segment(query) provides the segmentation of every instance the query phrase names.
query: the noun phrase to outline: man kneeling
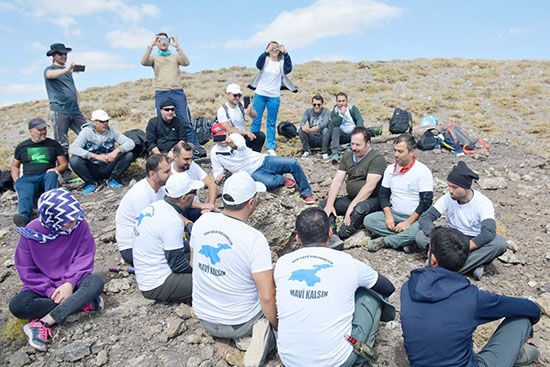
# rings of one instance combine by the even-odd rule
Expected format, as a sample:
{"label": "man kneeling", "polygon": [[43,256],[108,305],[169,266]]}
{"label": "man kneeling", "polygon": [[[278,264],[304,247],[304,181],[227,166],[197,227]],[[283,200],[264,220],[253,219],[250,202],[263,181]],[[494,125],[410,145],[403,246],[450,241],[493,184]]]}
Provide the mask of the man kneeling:
{"label": "man kneeling", "polygon": [[352,346],[343,336],[349,335],[372,347],[379,322],[394,320],[396,310],[380,296],[388,297],[396,290],[390,281],[364,263],[355,259],[351,255],[329,248],[329,240],[332,235],[327,214],[321,208],[311,208],[303,211],[296,219],[297,242],[303,247],[280,258],[275,268],[276,296],[279,321],[278,351],[284,366],[351,366],[364,360],[353,352]]}
{"label": "man kneeling", "polygon": [[[469,366],[497,367],[529,364],[540,354],[536,347],[528,343],[533,331],[532,324],[537,323],[540,317],[540,311],[536,304],[526,299],[503,296],[480,290],[457,272],[463,267],[468,257],[468,238],[458,230],[451,228],[435,227],[430,234],[430,245],[428,255],[431,267],[413,270],[401,290],[401,321],[406,352],[411,366]],[[472,335],[479,325],[500,319],[505,318],[479,353],[473,351]]]}

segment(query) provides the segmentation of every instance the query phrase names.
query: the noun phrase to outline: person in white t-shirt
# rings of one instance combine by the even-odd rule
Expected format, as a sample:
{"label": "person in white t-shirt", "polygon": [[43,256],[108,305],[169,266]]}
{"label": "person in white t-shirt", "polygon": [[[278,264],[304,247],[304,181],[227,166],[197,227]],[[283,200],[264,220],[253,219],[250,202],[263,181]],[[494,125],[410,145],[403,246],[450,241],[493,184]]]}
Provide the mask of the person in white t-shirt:
{"label": "person in white t-shirt", "polygon": [[146,173],[146,178],[142,179],[129,189],[122,199],[117,209],[115,218],[116,226],[116,239],[121,256],[125,262],[133,266],[133,258],[132,251],[134,239],[134,228],[137,216],[146,207],[156,201],[163,199],[165,195],[164,185],[171,174],[170,165],[165,154],[156,154],[151,156],[147,159],[145,167]]}
{"label": "person in white t-shirt", "polygon": [[441,197],[420,217],[419,224],[420,229],[416,236],[416,243],[425,250],[428,246],[430,241],[429,235],[434,226],[433,222],[446,213],[449,226],[458,230],[469,239],[469,255],[465,263],[457,273],[466,274],[472,271],[475,279],[480,280],[484,272],[484,265],[488,264],[506,251],[508,245],[506,239],[496,234],[496,223],[493,204],[490,200],[480,192],[472,189],[472,180],[478,180],[479,176],[468,167],[463,161],[459,161],[452,169],[447,178],[448,193]]}
{"label": "person in white t-shirt", "polygon": [[203,182],[208,191],[208,197],[206,202],[201,202],[198,196],[196,196],[191,208],[186,209],[184,212],[184,216],[193,222],[197,220],[200,216],[203,213],[215,210],[215,203],[217,196],[217,186],[212,176],[207,174],[198,164],[193,161],[193,147],[189,144],[185,142],[178,142],[173,149],[173,156],[174,160],[171,165],[172,169],[172,174],[185,173],[191,180],[198,180]]}
{"label": "person in white t-shirt", "polygon": [[395,163],[388,165],[384,173],[380,190],[380,205],[383,211],[374,212],[364,218],[364,225],[370,232],[379,237],[368,241],[368,251],[375,252],[385,247],[402,250],[406,253],[411,253],[418,228],[418,218],[432,205],[433,197],[433,177],[429,168],[415,158],[416,142],[412,134],[405,133],[398,136],[393,142]]}
{"label": "person in white t-shirt", "polygon": [[372,348],[379,321],[389,321],[395,319],[395,308],[384,300],[396,290],[393,284],[385,277],[366,264],[355,259],[349,254],[329,248],[329,240],[332,235],[327,214],[321,208],[310,208],[301,212],[296,219],[296,239],[301,248],[278,259],[275,269],[276,296],[279,325],[277,340],[278,353],[284,366],[351,366],[360,361],[360,357],[353,352],[352,345],[345,339],[345,335],[354,337]]}
{"label": "person in white t-shirt", "polygon": [[[311,187],[305,174],[299,162],[295,158],[272,156],[266,156],[252,150],[246,146],[244,138],[239,134],[235,133],[229,134],[222,123],[216,123],[211,127],[211,131],[215,144],[210,153],[213,175],[216,181],[220,184],[225,178],[224,169],[232,173],[244,171],[253,177],[254,180],[261,182],[266,186],[268,190],[272,190],[282,187],[293,187],[297,185],[303,201],[308,205],[316,203]],[[294,180],[283,175],[289,173],[293,175]]]}
{"label": "person in white t-shirt", "polygon": [[261,130],[262,120],[265,109],[267,108],[267,120],[266,124],[267,140],[266,144],[267,154],[272,155],[276,155],[276,124],[280,103],[280,93],[281,89],[287,89],[293,92],[297,92],[297,88],[290,81],[287,76],[292,70],[292,61],[284,45],[274,41],[270,41],[267,46],[265,51],[257,59],[256,66],[260,71],[253,80],[248,87],[255,90],[253,98],[253,109],[257,112],[257,116],[253,120],[251,128],[251,132],[255,134]]}
{"label": "person in white t-shirt", "polygon": [[155,202],[141,211],[136,220],[133,254],[135,271],[138,288],[145,298],[163,302],[190,302],[192,294],[192,269],[188,258],[189,252],[188,240],[191,232],[191,223],[182,214],[183,210],[190,207],[197,190],[204,186],[203,181],[191,180],[187,175],[177,174],[169,177],[165,186],[166,196],[161,200]]}
{"label": "person in white t-shirt", "polygon": [[244,106],[241,101],[242,91],[238,84],[229,84],[226,89],[227,102],[218,109],[217,114],[217,121],[223,124],[229,133],[240,133],[244,138],[248,147],[257,152],[261,152],[265,139],[265,134],[260,131],[253,133],[247,130],[245,124],[245,116],[247,115],[254,119],[258,115],[252,106],[253,105]]}
{"label": "person in white t-shirt", "polygon": [[[267,191],[265,185],[259,182],[255,182],[249,174],[241,171],[228,178],[224,184],[222,197],[224,204],[223,213],[205,213],[195,222],[191,237],[191,254],[193,270],[193,308],[198,319],[209,334],[216,337],[234,339],[238,348],[247,350],[244,361],[245,366],[259,366],[275,346],[274,339],[269,327],[277,328],[277,313],[275,303],[275,292],[272,267],[271,252],[267,241],[263,234],[249,225],[248,220],[257,205],[258,193]],[[249,348],[243,346],[243,338],[252,335]]]}

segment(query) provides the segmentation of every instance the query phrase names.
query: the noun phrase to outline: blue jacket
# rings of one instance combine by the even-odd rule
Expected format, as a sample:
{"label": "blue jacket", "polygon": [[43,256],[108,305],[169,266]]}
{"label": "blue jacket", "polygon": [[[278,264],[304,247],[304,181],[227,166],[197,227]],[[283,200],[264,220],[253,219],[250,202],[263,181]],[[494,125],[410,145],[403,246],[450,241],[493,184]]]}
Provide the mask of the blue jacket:
{"label": "blue jacket", "polygon": [[472,335],[478,325],[493,321],[505,317],[528,317],[533,325],[540,319],[540,311],[537,305],[527,299],[502,296],[478,289],[463,276],[440,267],[415,269],[411,272],[409,280],[404,283],[401,290],[401,321],[405,347],[411,367],[429,366],[434,367],[446,366],[461,367],[475,367],[477,363],[473,349]]}

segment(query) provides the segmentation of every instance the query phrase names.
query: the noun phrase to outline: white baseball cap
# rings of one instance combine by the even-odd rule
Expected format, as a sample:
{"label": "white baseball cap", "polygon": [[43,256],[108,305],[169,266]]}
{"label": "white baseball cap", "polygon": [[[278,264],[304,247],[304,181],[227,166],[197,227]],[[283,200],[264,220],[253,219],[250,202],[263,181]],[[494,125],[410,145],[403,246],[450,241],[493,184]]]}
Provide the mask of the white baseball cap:
{"label": "white baseball cap", "polygon": [[102,122],[110,120],[110,118],[108,114],[103,110],[96,110],[92,112],[91,119],[93,121],[102,121]]}
{"label": "white baseball cap", "polygon": [[242,94],[242,91],[239,85],[237,84],[229,84],[226,89],[226,93],[237,94]]}
{"label": "white baseball cap", "polygon": [[[229,205],[237,205],[245,202],[253,197],[257,193],[266,191],[266,187],[263,183],[254,181],[252,177],[246,172],[242,171],[232,174],[225,182],[223,188],[223,193],[222,197],[224,202]],[[226,194],[230,196],[233,200],[226,200]]]}
{"label": "white baseball cap", "polygon": [[165,186],[166,196],[173,198],[178,198],[185,195],[194,190],[201,189],[204,185],[202,181],[190,179],[187,173],[178,173],[170,176],[167,181]]}

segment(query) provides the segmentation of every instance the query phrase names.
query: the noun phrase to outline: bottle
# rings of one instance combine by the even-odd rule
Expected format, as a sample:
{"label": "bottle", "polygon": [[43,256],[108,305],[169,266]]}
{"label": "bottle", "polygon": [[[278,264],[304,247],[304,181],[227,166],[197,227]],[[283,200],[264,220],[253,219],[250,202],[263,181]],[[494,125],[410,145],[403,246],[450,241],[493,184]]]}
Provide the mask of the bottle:
{"label": "bottle", "polygon": [[361,342],[357,339],[349,335],[345,335],[344,338],[353,346],[353,350],[358,356],[363,358],[369,361],[376,362],[378,359],[378,355],[374,349],[367,344]]}

